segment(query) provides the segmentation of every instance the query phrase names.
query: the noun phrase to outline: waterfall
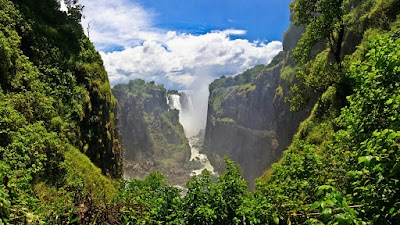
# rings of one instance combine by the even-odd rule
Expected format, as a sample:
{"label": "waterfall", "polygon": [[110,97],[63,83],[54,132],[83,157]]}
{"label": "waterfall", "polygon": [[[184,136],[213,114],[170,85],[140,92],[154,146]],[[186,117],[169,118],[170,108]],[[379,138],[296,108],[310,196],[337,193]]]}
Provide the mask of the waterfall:
{"label": "waterfall", "polygon": [[167,99],[167,103],[171,109],[176,109],[180,111],[180,113],[182,112],[181,99],[180,95],[174,94],[170,94],[172,95],[169,95]]}
{"label": "waterfall", "polygon": [[205,169],[209,171],[212,175],[216,175],[214,169],[206,155],[199,152],[203,143],[203,135],[199,121],[196,121],[197,117],[195,116],[196,110],[193,103],[190,95],[183,92],[178,94],[172,94],[168,95],[167,99],[167,103],[171,109],[175,109],[179,110],[179,121],[184,129],[185,135],[189,142],[191,150],[191,155],[189,163],[192,165],[192,170],[190,174],[191,176],[195,175],[199,175]]}

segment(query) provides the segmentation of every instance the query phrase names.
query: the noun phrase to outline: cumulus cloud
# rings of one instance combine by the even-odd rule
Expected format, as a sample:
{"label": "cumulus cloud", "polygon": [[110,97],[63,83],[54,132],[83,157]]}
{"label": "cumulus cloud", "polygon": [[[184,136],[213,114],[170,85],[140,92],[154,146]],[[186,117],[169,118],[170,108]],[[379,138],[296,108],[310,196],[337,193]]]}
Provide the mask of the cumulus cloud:
{"label": "cumulus cloud", "polygon": [[153,40],[146,40],[140,45],[132,47],[128,47],[122,51],[118,51],[106,53],[101,53],[112,84],[124,82],[134,78],[142,78],[148,80],[152,79],[159,83],[164,83],[168,86],[177,86],[186,89],[191,87],[197,79],[197,77],[210,77],[215,78],[225,75],[233,75],[241,72],[258,64],[267,64],[282,48],[281,42],[274,41],[267,44],[261,43],[262,44],[253,43],[243,39],[238,39],[232,40],[229,35],[233,33],[236,35],[243,31],[228,30],[230,31],[216,31],[202,35],[182,34],[170,31],[163,38],[164,42]]}
{"label": "cumulus cloud", "polygon": [[[132,79],[139,78],[165,84],[168,87],[173,87],[187,89],[199,80],[198,76],[215,78],[224,75],[233,75],[241,72],[258,64],[267,64],[282,48],[281,43],[276,41],[268,43],[254,43],[244,39],[230,39],[232,35],[238,36],[246,34],[246,30],[231,29],[219,31],[214,31],[200,35],[195,35],[159,29],[154,26],[155,13],[145,9],[138,3],[130,0],[99,0],[95,1],[79,0],[85,6],[82,24],[87,30],[89,24],[90,38],[101,52],[112,85],[119,83],[125,83]],[[121,51],[111,51],[117,48]]]}
{"label": "cumulus cloud", "polygon": [[141,78],[148,81],[154,80],[157,84],[164,84],[168,89],[188,90],[196,101],[195,106],[200,108],[193,110],[199,113],[193,120],[201,121],[199,127],[204,127],[207,109],[208,86],[214,79],[224,75],[230,76],[240,73],[258,64],[268,64],[277,53],[282,50],[282,42],[274,41],[268,43],[260,42],[251,42],[245,39],[236,38],[246,34],[246,31],[237,29],[219,30],[197,35],[175,31],[169,31],[157,28],[154,24],[155,14],[144,9],[141,5],[128,0],[99,0],[95,1],[79,0],[85,6],[84,11],[85,18],[81,23],[86,28],[90,23],[90,39],[94,42],[102,57],[112,86],[119,83],[127,83],[130,79]]}
{"label": "cumulus cloud", "polygon": [[90,39],[95,43],[97,48],[101,50],[106,50],[116,45],[125,47],[139,44],[144,40],[159,40],[162,32],[161,30],[154,27],[153,24],[154,14],[145,9],[138,4],[128,0],[95,0],[80,0],[80,2],[84,7],[84,17],[82,21],[82,24],[86,31],[89,26]]}

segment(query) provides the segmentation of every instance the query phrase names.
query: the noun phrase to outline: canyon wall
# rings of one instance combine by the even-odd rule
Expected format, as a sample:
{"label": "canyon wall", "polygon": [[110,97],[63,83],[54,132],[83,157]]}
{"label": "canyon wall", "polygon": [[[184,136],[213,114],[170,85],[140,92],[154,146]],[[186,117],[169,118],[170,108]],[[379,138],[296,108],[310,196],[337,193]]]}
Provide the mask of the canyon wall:
{"label": "canyon wall", "polygon": [[148,83],[142,80],[138,79],[129,82],[129,84],[119,84],[113,88],[113,92],[119,103],[119,110],[118,117],[120,134],[121,134],[125,160],[124,167],[125,177],[143,178],[151,171],[158,171],[163,172],[169,181],[173,184],[184,183],[183,179],[189,177],[187,170],[184,169],[185,164],[190,158],[190,149],[182,127],[179,121],[179,111],[175,109],[171,109],[167,103],[167,90],[161,85],[156,85],[152,82]]}
{"label": "canyon wall", "polygon": [[210,86],[210,92],[207,121],[205,136],[205,148],[210,160],[220,173],[223,169],[223,157],[228,156],[239,163],[243,170],[243,175],[253,188],[254,179],[258,177],[275,162],[279,160],[283,152],[291,142],[292,138],[301,122],[310,114],[311,103],[298,112],[291,112],[289,104],[285,100],[289,93],[291,85],[295,82],[296,65],[291,57],[291,52],[304,30],[303,28],[292,26],[288,30],[284,37],[284,51],[280,52],[268,66],[259,65],[234,77],[222,77],[214,81]]}

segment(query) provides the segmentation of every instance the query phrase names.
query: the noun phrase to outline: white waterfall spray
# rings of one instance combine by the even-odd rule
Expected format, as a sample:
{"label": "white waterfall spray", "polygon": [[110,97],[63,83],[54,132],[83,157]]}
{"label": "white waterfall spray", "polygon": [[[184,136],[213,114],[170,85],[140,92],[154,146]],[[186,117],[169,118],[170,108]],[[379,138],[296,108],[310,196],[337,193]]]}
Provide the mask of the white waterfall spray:
{"label": "white waterfall spray", "polygon": [[[176,109],[180,111],[180,115],[182,113],[182,109],[180,95],[174,94],[170,94],[172,95],[169,95],[167,99],[167,103],[170,107],[172,109]],[[181,118],[181,115],[180,116]]]}
{"label": "white waterfall spray", "polygon": [[215,175],[214,169],[210,162],[205,154],[200,153],[200,147],[202,144],[201,129],[204,128],[203,121],[195,121],[198,117],[190,95],[182,92],[180,95],[172,94],[167,97],[167,102],[171,109],[175,109],[179,110],[179,120],[184,129],[185,135],[189,141],[189,143],[191,150],[191,157],[189,161],[198,166],[191,171],[191,175],[199,175],[204,169],[208,170],[211,174]]}

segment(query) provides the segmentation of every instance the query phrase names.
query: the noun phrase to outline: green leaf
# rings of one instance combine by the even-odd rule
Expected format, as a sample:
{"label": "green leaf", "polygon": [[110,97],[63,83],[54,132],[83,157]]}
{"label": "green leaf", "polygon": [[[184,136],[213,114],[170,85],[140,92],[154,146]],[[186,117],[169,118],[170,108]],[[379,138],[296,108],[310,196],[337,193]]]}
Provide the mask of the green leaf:
{"label": "green leaf", "polygon": [[358,159],[358,164],[360,164],[366,161],[366,157],[364,156],[360,157]]}
{"label": "green leaf", "polygon": [[387,105],[388,105],[392,104],[394,100],[393,99],[389,99],[384,103]]}
{"label": "green leaf", "polygon": [[318,191],[329,190],[334,190],[334,188],[332,186],[328,185],[322,185],[318,187]]}
{"label": "green leaf", "polygon": [[387,129],[386,129],[382,131],[382,134],[385,135],[390,131]]}
{"label": "green leaf", "polygon": [[393,207],[389,209],[389,214],[393,214],[395,210],[395,207],[394,209]]}
{"label": "green leaf", "polygon": [[330,217],[332,213],[332,209],[330,208],[327,208],[323,209],[322,213],[323,215],[324,220],[325,219],[329,219],[329,217]]}
{"label": "green leaf", "polygon": [[79,219],[81,218],[77,217],[73,219],[69,222],[72,224],[78,221],[79,221]]}
{"label": "green leaf", "polygon": [[396,97],[395,101],[398,103],[400,103],[400,95]]}
{"label": "green leaf", "polygon": [[360,163],[364,163],[365,165],[369,165],[371,161],[374,157],[372,156],[361,156],[363,157],[359,157],[358,160],[359,165]]}
{"label": "green leaf", "polygon": [[347,218],[345,214],[338,214],[336,215],[335,216],[335,217],[338,223],[339,221],[339,224],[348,224],[350,225],[351,223],[351,219],[348,218],[348,216]]}
{"label": "green leaf", "polygon": [[373,136],[377,137],[378,136],[382,133],[379,133],[381,132],[375,131],[373,132]]}
{"label": "green leaf", "polygon": [[311,210],[317,209],[320,205],[320,202],[318,201],[316,202],[314,202],[311,206]]}
{"label": "green leaf", "polygon": [[397,134],[393,132],[394,133],[390,133],[387,137],[390,141],[391,140],[397,137]]}
{"label": "green leaf", "polygon": [[280,220],[278,219],[280,218],[276,217],[272,220],[274,220],[274,223],[278,225]]}
{"label": "green leaf", "polygon": [[324,205],[323,207],[321,202],[321,207],[324,208],[327,206],[329,207],[333,207],[335,204],[335,202],[331,200],[327,200],[323,202],[324,204]]}

